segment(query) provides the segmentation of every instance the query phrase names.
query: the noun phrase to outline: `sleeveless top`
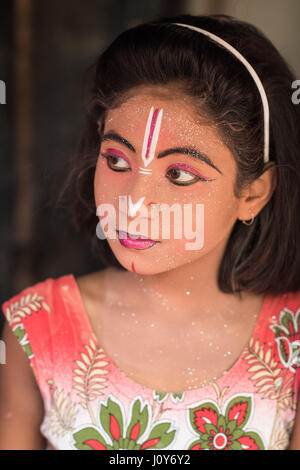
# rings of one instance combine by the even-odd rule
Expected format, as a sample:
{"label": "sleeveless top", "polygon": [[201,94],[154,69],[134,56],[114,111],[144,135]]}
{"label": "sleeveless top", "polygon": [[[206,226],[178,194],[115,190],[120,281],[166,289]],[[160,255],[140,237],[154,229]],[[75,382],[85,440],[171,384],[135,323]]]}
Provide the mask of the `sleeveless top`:
{"label": "sleeveless top", "polygon": [[298,391],[300,387],[300,291],[277,296],[266,295],[250,339],[238,358],[222,376],[202,387],[187,390],[181,393],[162,393],[137,383],[122,372],[97,342],[88,318],[75,277],[71,274],[54,279],[50,278],[25,289],[2,305],[3,311],[14,333],[27,355],[44,402],[45,415],[40,429],[47,442],[47,449],[148,450],[166,449],[171,450],[190,450],[287,449],[295,419]]}

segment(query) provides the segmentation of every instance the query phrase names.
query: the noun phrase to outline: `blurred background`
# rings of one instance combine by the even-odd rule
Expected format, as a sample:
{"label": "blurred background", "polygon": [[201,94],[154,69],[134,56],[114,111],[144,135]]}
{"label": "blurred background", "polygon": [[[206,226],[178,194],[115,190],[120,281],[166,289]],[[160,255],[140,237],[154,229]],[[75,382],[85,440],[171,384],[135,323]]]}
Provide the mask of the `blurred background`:
{"label": "blurred background", "polygon": [[[85,2],[78,0],[0,0],[0,79],[5,83],[5,103],[0,105],[0,196],[1,218],[0,303],[4,302],[24,288],[47,278],[73,273],[75,276],[100,269],[99,263],[93,258],[85,240],[77,233],[62,210],[52,210],[51,202],[60,185],[61,177],[67,162],[75,148],[83,120],[80,97],[83,76],[87,67],[116,36],[124,30],[141,22],[152,20],[164,15],[225,13],[254,24],[264,32],[288,62],[297,79],[300,79],[300,0],[89,0]],[[4,319],[0,315],[0,331]]]}

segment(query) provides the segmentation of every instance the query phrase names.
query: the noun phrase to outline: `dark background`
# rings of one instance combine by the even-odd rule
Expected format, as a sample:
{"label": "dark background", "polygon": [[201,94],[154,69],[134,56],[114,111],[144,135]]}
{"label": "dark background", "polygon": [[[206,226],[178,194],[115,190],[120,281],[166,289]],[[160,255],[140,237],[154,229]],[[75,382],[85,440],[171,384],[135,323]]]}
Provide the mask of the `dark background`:
{"label": "dark background", "polygon": [[[80,275],[100,268],[99,263],[93,258],[85,240],[75,231],[63,210],[53,210],[53,198],[59,188],[70,157],[75,148],[82,123],[80,92],[84,72],[89,65],[114,38],[124,30],[141,22],[154,19],[165,15],[226,13],[254,24],[267,35],[289,63],[297,78],[300,79],[300,32],[300,0],[150,0],[89,0],[84,2],[77,0],[0,0],[0,79],[6,83],[6,104],[0,105],[0,201],[1,219],[0,232],[1,248],[0,271],[0,303],[4,302],[24,288],[49,277],[57,277],[66,274]],[[0,315],[0,332],[3,319]]]}

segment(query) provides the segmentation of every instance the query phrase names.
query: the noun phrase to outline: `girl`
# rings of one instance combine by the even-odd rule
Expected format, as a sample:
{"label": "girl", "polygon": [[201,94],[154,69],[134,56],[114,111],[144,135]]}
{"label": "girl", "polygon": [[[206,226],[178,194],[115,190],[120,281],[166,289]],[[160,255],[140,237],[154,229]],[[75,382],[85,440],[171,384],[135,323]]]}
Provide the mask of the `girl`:
{"label": "girl", "polygon": [[299,355],[300,347],[300,257],[298,248],[300,199],[299,184],[300,109],[291,102],[292,73],[270,41],[253,26],[225,15],[197,16],[183,15],[143,24],[122,33],[89,69],[86,108],[86,124],[67,186],[73,188],[72,202],[78,227],[87,230],[105,268],[78,278],[70,274],[29,287],[3,304],[7,364],[1,366],[1,448],[6,449],[150,449],[236,450],[241,449],[300,449]]}

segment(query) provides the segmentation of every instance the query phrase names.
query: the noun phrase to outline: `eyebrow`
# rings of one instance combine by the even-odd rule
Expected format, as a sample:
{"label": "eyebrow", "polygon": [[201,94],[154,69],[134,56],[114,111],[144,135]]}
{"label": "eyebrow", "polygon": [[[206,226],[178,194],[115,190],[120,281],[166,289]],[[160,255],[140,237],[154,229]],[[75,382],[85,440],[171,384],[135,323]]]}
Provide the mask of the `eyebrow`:
{"label": "eyebrow", "polygon": [[[184,154],[189,155],[197,160],[201,160],[216,170],[223,175],[223,173],[216,167],[212,161],[207,155],[192,148],[186,147],[174,147],[176,148],[171,148],[163,151],[158,154],[157,158],[159,159],[171,154]],[[126,146],[130,150],[136,154],[136,149],[124,138],[117,133],[113,131],[102,136],[101,141],[112,140],[122,144]]]}

